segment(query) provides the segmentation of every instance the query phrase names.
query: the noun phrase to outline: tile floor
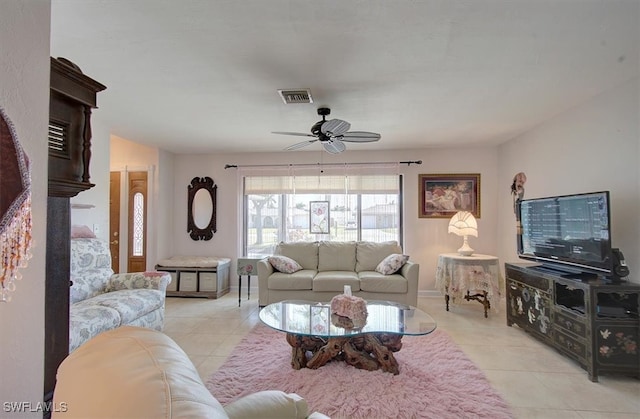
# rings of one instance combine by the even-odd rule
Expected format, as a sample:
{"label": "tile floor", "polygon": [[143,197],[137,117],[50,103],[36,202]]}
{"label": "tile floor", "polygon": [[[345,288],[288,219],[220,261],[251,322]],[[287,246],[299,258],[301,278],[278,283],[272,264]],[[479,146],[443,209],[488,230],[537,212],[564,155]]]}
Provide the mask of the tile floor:
{"label": "tile floor", "polygon": [[[452,307],[450,312],[445,311],[443,297],[419,297],[418,306],[436,319],[439,328],[446,331],[484,372],[490,381],[510,405],[516,418],[640,419],[640,380],[618,376],[600,376],[598,384],[589,381],[585,371],[575,363],[535,340],[516,327],[506,327],[503,300],[498,313],[491,312],[488,319],[484,319],[481,305],[473,301]],[[248,302],[243,294],[242,307],[238,307],[238,294],[233,292],[217,300],[194,298],[167,298],[166,309],[165,330],[187,353],[204,380],[222,364],[238,342],[259,322],[258,314],[257,293]]]}

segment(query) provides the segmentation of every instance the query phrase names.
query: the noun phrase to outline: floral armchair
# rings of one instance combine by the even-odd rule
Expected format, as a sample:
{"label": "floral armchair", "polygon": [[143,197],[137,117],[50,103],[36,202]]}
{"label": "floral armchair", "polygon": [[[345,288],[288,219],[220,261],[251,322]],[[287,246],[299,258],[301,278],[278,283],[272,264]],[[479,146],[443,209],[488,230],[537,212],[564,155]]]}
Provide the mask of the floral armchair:
{"label": "floral armchair", "polygon": [[166,287],[171,281],[171,274],[159,272],[145,272],[114,274],[111,268],[111,256],[108,242],[95,238],[77,238],[71,240],[71,256],[70,277],[72,284],[70,291],[70,312],[69,353],[86,341],[102,332],[126,325],[145,327],[161,331],[163,327],[165,295]]}

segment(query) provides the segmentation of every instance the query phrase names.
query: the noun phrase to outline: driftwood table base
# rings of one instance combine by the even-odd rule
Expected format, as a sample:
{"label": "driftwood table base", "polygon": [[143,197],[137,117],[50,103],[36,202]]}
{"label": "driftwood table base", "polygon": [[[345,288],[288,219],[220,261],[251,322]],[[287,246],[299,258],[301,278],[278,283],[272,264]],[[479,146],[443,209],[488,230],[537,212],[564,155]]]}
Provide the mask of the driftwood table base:
{"label": "driftwood table base", "polygon": [[342,361],[357,368],[371,371],[379,369],[395,374],[399,374],[398,362],[392,354],[402,348],[402,335],[380,333],[376,334],[371,333],[347,337],[339,337],[324,339],[318,337],[298,335],[289,333],[286,339],[292,349],[291,366],[295,369],[307,368],[316,369],[334,359]]}

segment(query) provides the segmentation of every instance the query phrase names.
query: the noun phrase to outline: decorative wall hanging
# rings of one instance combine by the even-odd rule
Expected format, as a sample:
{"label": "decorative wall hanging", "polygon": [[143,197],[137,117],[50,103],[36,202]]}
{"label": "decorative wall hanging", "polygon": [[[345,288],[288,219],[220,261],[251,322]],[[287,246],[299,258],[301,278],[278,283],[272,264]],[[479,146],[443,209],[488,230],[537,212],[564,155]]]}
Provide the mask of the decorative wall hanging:
{"label": "decorative wall hanging", "polygon": [[472,213],[475,218],[480,218],[480,174],[419,174],[419,218],[450,218],[459,211],[467,211]]}
{"label": "decorative wall hanging", "polygon": [[315,234],[329,234],[330,230],[329,217],[329,201],[310,201],[310,233]]}
{"label": "decorative wall hanging", "polygon": [[527,178],[524,172],[519,172],[514,176],[512,185],[511,186],[511,192],[513,200],[513,206],[515,215],[516,213],[516,219],[518,216],[517,207],[517,203],[523,199],[525,190],[524,189],[524,185],[526,182]]}
{"label": "decorative wall hanging", "polygon": [[[213,234],[217,231],[216,222],[216,207],[217,202],[216,197],[217,187],[211,177],[196,177],[192,179],[191,183],[188,187],[188,211],[187,230],[193,240],[212,240]],[[199,223],[195,220],[206,220]]]}
{"label": "decorative wall hanging", "polygon": [[31,205],[31,182],[28,158],[19,144],[15,129],[1,107],[0,109],[0,257],[1,261],[0,270],[0,302],[7,302],[11,300],[10,293],[15,290],[15,280],[20,280],[22,276],[18,269],[27,267],[28,260],[32,257],[30,250],[32,240],[31,231],[32,226]]}

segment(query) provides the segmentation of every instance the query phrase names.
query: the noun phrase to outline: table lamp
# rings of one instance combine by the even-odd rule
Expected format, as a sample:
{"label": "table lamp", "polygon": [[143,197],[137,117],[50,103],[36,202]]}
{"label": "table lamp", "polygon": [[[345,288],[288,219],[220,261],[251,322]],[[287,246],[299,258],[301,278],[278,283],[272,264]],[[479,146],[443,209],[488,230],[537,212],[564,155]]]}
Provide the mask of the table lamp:
{"label": "table lamp", "polygon": [[465,256],[471,256],[474,250],[468,245],[468,236],[478,237],[477,226],[476,220],[472,213],[465,211],[458,211],[451,219],[449,223],[448,230],[449,233],[453,233],[459,236],[463,236],[463,246],[457,250],[459,254]]}

